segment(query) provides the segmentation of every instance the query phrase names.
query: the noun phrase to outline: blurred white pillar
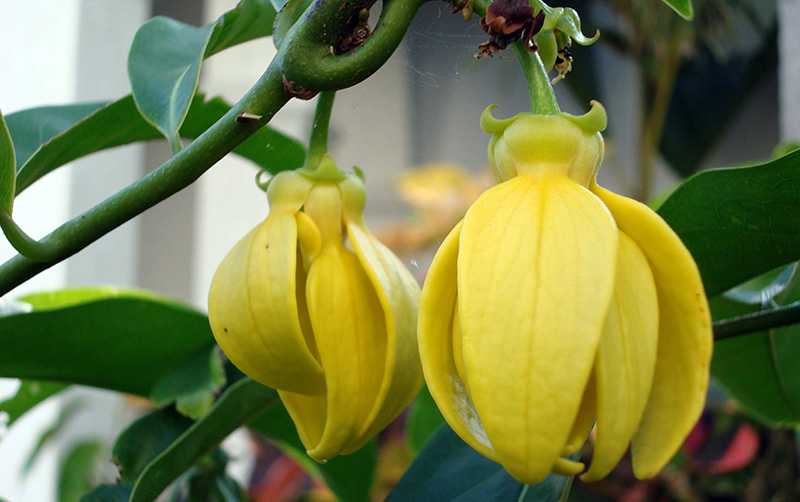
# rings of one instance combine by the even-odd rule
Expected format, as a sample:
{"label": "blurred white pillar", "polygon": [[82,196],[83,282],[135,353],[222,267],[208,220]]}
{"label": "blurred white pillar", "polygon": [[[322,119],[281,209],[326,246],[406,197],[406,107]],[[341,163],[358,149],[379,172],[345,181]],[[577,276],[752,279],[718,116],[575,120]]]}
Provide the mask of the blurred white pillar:
{"label": "blurred white pillar", "polygon": [[[116,99],[130,92],[125,69],[128,48],[136,30],[149,14],[149,1],[108,2],[104,0],[29,0],[25,2],[6,2],[0,22],[0,109],[6,114],[32,107]],[[136,178],[140,154],[135,147],[90,157],[48,175],[24,192],[15,202],[14,216],[23,228],[34,237],[42,237],[71,217],[101,201]],[[22,467],[44,430],[51,426],[61,406],[57,399],[37,408],[15,424],[0,443],[0,497],[13,501],[55,501],[60,444],[50,444],[42,453],[27,477],[22,478]],[[134,284],[135,225],[128,224],[69,260],[56,266],[16,289],[8,297],[16,297],[35,290],[56,289],[68,285],[101,283]],[[119,397],[92,393],[87,408],[94,411],[91,419],[75,421],[85,425],[71,428],[62,437],[72,443],[85,436],[96,437],[113,425],[110,413],[117,407]],[[16,392],[17,381],[0,379],[0,400]],[[4,261],[17,253],[0,237],[0,260]]]}
{"label": "blurred white pillar", "polygon": [[780,136],[782,141],[800,141],[800,61],[796,56],[800,50],[800,6],[800,0],[779,0],[778,4],[779,82],[779,104]]}

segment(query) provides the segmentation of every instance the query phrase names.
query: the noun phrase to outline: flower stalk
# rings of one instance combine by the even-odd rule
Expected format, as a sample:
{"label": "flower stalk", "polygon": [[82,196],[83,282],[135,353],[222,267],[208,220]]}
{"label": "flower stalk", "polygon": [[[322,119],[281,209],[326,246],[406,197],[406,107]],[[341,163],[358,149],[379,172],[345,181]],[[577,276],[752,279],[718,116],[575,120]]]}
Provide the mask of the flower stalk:
{"label": "flower stalk", "polygon": [[319,166],[324,155],[327,151],[329,124],[335,95],[335,91],[326,91],[319,94],[306,158],[304,167],[308,169],[313,169]]}

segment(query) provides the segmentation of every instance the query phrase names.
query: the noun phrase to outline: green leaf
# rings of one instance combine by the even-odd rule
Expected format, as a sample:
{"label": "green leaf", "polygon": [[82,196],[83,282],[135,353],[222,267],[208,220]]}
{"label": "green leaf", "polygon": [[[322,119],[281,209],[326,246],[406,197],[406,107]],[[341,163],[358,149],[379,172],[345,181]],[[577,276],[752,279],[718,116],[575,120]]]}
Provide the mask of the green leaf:
{"label": "green leaf", "polygon": [[215,447],[232,432],[239,427],[244,425],[278,401],[277,392],[248,378],[244,378],[228,387],[207,413],[196,422],[163,452],[145,467],[135,484],[130,502],[149,502],[156,499],[169,484]]}
{"label": "green leaf", "polygon": [[208,57],[223,50],[241,43],[272,35],[272,27],[277,10],[274,6],[274,1],[266,0],[243,0],[237,6],[220,17],[214,24],[213,32],[204,57]]}
{"label": "green leaf", "polygon": [[0,111],[0,209],[5,210],[8,214],[12,214],[15,191],[16,174],[15,167],[15,155],[14,146],[4,118]]}
{"label": "green leaf", "polygon": [[[215,343],[205,315],[181,304],[146,293],[103,288],[98,290],[70,290],[48,295],[35,295],[23,299],[44,310],[0,317],[0,376],[77,383],[145,396],[149,396],[154,386],[165,374],[202,349],[208,349]],[[74,303],[76,298],[85,303]]]}
{"label": "green leaf", "polygon": [[78,444],[72,448],[63,461],[61,465],[58,487],[58,502],[78,502],[84,494],[91,490],[94,482],[94,471],[98,463],[102,449],[102,444],[97,441],[87,441]]}
{"label": "green leaf", "polygon": [[65,389],[68,385],[57,383],[28,380],[22,382],[15,396],[4,401],[0,402],[0,413],[4,412],[8,415],[6,425],[10,426],[13,423],[27,412],[43,401]]}
{"label": "green leaf", "polygon": [[419,394],[410,408],[408,416],[406,428],[410,444],[414,452],[419,452],[427,442],[445,421],[435,402],[429,392],[426,386],[423,386]]}
{"label": "green leaf", "polygon": [[225,385],[226,379],[221,356],[216,346],[212,346],[210,350],[206,348],[200,350],[196,355],[189,357],[162,377],[153,388],[151,398],[156,406],[163,407],[174,402],[179,412],[193,419],[198,418],[206,412],[212,404],[216,393]]}
{"label": "green leaf", "polygon": [[694,15],[691,0],[661,0],[670,7],[683,18],[689,21],[693,19]]}
{"label": "green leaf", "polygon": [[175,483],[168,499],[173,502],[246,502],[250,500],[236,481],[226,474],[226,470],[229,458],[221,449],[216,449],[212,454],[207,456],[197,465],[193,467]]}
{"label": "green leaf", "polygon": [[289,0],[271,0],[271,3],[275,11],[278,12],[282,9]]}
{"label": "green leaf", "polygon": [[762,273],[800,259],[800,150],[763,164],[749,167],[712,170],[697,174],[681,185],[657,211],[682,239],[698,264],[708,296],[714,296]]}
{"label": "green leaf", "polygon": [[213,30],[212,24],[198,28],[160,15],[152,19],[141,26],[134,37],[128,57],[128,72],[134,99],[137,107],[144,118],[153,125],[168,139],[174,154],[180,150],[179,130],[185,118],[194,95],[204,54]]}
{"label": "green leaf", "polygon": [[444,425],[433,436],[387,498],[387,502],[403,502],[413,500],[423,500],[427,502],[470,502],[474,501],[493,502],[523,501],[528,502],[555,502],[559,500],[563,491],[569,487],[569,478],[552,474],[536,485],[524,485],[516,481],[498,464],[489,460],[478,453],[461,440],[448,426]]}
{"label": "green leaf", "polygon": [[[712,372],[720,384],[754,416],[772,425],[800,425],[800,368],[795,361],[800,349],[800,324],[763,332],[734,337],[716,342],[712,364]],[[792,265],[724,294],[711,302],[712,310],[715,319],[727,318],[778,307],[800,299],[800,269]]]}
{"label": "green leaf", "polygon": [[81,502],[128,502],[133,488],[133,484],[106,484],[97,487],[89,493],[81,498]]}
{"label": "green leaf", "polygon": [[348,455],[335,457],[323,464],[317,463],[308,456],[286,409],[281,403],[277,404],[258,417],[251,423],[250,428],[274,440],[281,449],[306,469],[313,477],[324,480],[333,493],[343,502],[365,502],[369,501],[377,463],[377,449],[374,439],[358,451]]}
{"label": "green leaf", "polygon": [[155,17],[140,27],[135,36],[128,56],[128,73],[137,107],[143,116],[159,130],[169,141],[174,154],[180,150],[179,132],[195,93],[203,59],[225,49],[250,40],[270,35],[276,11],[267,0],[244,0],[234,9],[226,13],[213,23],[198,28],[166,17]]}
{"label": "green leaf", "polygon": [[[17,152],[17,194],[45,175],[72,161],[95,152],[136,142],[159,139],[161,134],[139,115],[131,95],[109,104],[97,103],[37,108],[14,113],[6,117],[9,130]],[[263,127],[233,151],[272,173],[301,166],[305,156],[304,147],[297,141],[267,127]],[[203,95],[196,95],[182,128],[181,135],[187,138],[196,138],[226,113],[231,108],[220,97],[205,101]]]}
{"label": "green leaf", "polygon": [[118,437],[113,449],[112,456],[120,471],[121,483],[134,483],[141,474],[148,464],[170,447],[174,442],[192,426],[193,421],[170,408],[153,411],[137,420]]}

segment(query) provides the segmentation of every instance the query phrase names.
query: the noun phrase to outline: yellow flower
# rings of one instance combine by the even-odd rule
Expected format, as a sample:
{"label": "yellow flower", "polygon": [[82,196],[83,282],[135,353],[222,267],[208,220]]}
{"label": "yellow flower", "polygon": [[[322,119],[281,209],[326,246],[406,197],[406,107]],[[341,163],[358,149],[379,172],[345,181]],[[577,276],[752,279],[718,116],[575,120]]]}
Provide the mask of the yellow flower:
{"label": "yellow flower", "polygon": [[209,294],[209,317],[214,336],[230,360],[249,377],[276,389],[294,421],[310,456],[319,461],[356,451],[397,416],[418,392],[422,381],[415,334],[420,287],[402,263],[366,229],[362,219],[365,197],[363,185],[357,177],[340,172],[327,155],[320,169],[313,173],[284,172],[273,177],[268,192],[270,215],[233,248],[216,271]]}
{"label": "yellow flower", "polygon": [[492,118],[488,108],[481,120],[483,129],[493,134],[489,149],[490,160],[501,183],[483,193],[444,241],[434,260],[424,286],[420,306],[419,341],[424,374],[431,393],[450,426],[474,449],[503,465],[516,480],[533,485],[552,472],[573,475],[583,472],[583,464],[564,458],[579,449],[596,421],[594,456],[584,480],[595,480],[609,474],[631,444],[634,473],[640,478],[651,478],[671,459],[702,412],[707,387],[713,338],[708,307],[697,265],[676,234],[647,206],[597,187],[594,176],[603,156],[602,132],[606,123],[605,110],[596,101],[587,116],[522,114],[502,122]]}

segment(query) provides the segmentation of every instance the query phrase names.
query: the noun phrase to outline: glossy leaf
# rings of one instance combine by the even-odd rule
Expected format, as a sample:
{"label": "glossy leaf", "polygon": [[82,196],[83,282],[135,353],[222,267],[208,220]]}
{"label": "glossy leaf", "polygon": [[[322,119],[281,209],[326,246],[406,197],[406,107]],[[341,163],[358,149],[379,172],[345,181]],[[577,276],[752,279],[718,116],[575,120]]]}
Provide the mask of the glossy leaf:
{"label": "glossy leaf", "polygon": [[[800,324],[763,332],[734,337],[716,342],[712,364],[712,372],[720,384],[752,414],[767,423],[797,426],[800,422],[800,368],[795,361],[800,349]],[[788,267],[780,274],[771,273],[764,285],[754,281],[727,293],[711,302],[712,311],[716,320],[773,308],[800,300],[800,272],[794,267]]]}
{"label": "glossy leaf", "polygon": [[181,304],[139,291],[123,291],[112,288],[68,290],[52,294],[35,295],[22,299],[33,304],[35,308],[32,312],[0,317],[0,376],[77,383],[145,396],[149,395],[155,384],[168,372],[199,351],[213,346],[214,340],[205,315]]}
{"label": "glossy leaf", "polygon": [[11,424],[37,405],[66,388],[68,385],[59,383],[45,382],[29,380],[22,382],[16,394],[12,397],[4,401],[0,402],[0,413],[7,413],[7,418],[6,425],[10,426]]}
{"label": "glossy leaf", "polygon": [[227,12],[215,22],[210,41],[206,50],[205,58],[223,50],[241,43],[272,35],[272,27],[276,13],[279,9],[275,6],[275,0],[243,0],[233,9]]}
{"label": "glossy leaf", "polygon": [[682,239],[698,264],[707,294],[711,297],[765,272],[800,259],[800,152],[793,152],[775,160],[756,166],[705,171],[690,178],[671,194],[658,211]]}
{"label": "glossy leaf", "polygon": [[234,9],[226,13],[213,23],[200,27],[196,27],[165,17],[156,17],[141,26],[134,38],[128,57],[128,73],[136,104],[141,114],[169,140],[174,153],[180,150],[179,132],[195,93],[202,63],[205,58],[232,46],[254,39],[270,35],[276,11],[268,0],[244,0]]}
{"label": "glossy leaf", "polygon": [[133,484],[128,483],[124,484],[105,484],[97,487],[89,493],[80,498],[81,502],[128,502],[133,488]]}
{"label": "glossy leaf", "polygon": [[478,501],[485,502],[505,502],[509,501],[526,502],[555,502],[559,500],[564,490],[568,488],[569,478],[552,474],[536,485],[523,485],[512,478],[500,465],[489,460],[478,453],[461,440],[448,426],[444,425],[435,433],[389,496],[386,502],[402,502],[412,500],[423,500],[427,502],[447,502],[451,501],[466,502]]}
{"label": "glossy leaf", "polygon": [[239,427],[245,425],[272,405],[278,400],[277,392],[248,378],[244,378],[229,386],[206,414],[198,420],[164,451],[144,468],[135,485],[130,500],[134,502],[149,502],[156,499],[169,484],[193,465],[203,456],[207,454],[232,432]]}
{"label": "glossy leaf", "polygon": [[228,455],[220,449],[216,449],[212,454],[207,456],[198,464],[193,467],[174,484],[168,499],[172,502],[202,502],[206,501],[223,502],[247,502],[251,500],[235,480],[226,474],[226,469],[229,459]]}
{"label": "glossy leaf", "polygon": [[166,450],[183,434],[192,426],[193,421],[178,413],[173,409],[168,408],[153,411],[138,419],[119,436],[113,448],[112,456],[120,471],[120,483],[134,483],[144,470],[146,466]]}
{"label": "glossy leaf", "polygon": [[343,502],[365,502],[369,501],[377,463],[377,449],[374,439],[358,451],[348,455],[334,457],[324,464],[320,464],[314,461],[307,455],[293,423],[286,409],[281,403],[277,404],[252,422],[250,428],[275,441],[281,449],[299,463],[314,477],[322,479],[336,496]]}
{"label": "glossy leaf", "polygon": [[270,0],[272,5],[276,12],[279,12],[289,0]]}
{"label": "glossy leaf", "polygon": [[179,130],[185,118],[194,95],[204,54],[214,27],[207,25],[199,28],[165,17],[160,16],[152,19],[141,26],[134,37],[128,57],[128,74],[136,105],[143,117],[154,126],[168,139],[174,154],[180,150]]}
{"label": "glossy leaf", "polygon": [[682,17],[687,20],[692,20],[694,16],[691,0],[661,0],[666,4]]}
{"label": "glossy leaf", "polygon": [[15,153],[13,144],[5,121],[1,111],[0,113],[0,208],[10,214],[12,213],[15,193],[15,182],[16,178],[15,163]]}
{"label": "glossy leaf", "polygon": [[[97,103],[37,108],[14,113],[6,117],[11,136],[17,151],[17,194],[45,175],[66,164],[81,157],[103,150],[141,141],[154,140],[161,137],[160,133],[140,116],[130,95],[109,104]],[[298,142],[269,127],[263,127],[232,152],[252,161],[260,167],[273,173],[301,166],[305,155],[304,147]],[[231,108],[220,97],[205,101],[204,96],[197,94],[181,130],[181,136],[188,138],[196,138],[226,113]]]}
{"label": "glossy leaf", "polygon": [[84,494],[90,491],[93,485],[94,470],[98,463],[102,449],[102,444],[97,441],[86,441],[78,444],[72,448],[62,462],[58,484],[58,502],[78,502]]}
{"label": "glossy leaf", "polygon": [[409,412],[406,427],[410,444],[412,448],[415,452],[419,452],[427,442],[445,421],[426,386],[424,386],[411,406]]}
{"label": "glossy leaf", "polygon": [[201,350],[196,354],[169,371],[156,383],[151,394],[151,398],[156,406],[162,407],[174,402],[178,411],[187,416],[194,419],[198,418],[206,412],[212,404],[216,393],[225,385],[226,381],[221,355],[217,347],[213,345],[210,350],[206,348]]}

